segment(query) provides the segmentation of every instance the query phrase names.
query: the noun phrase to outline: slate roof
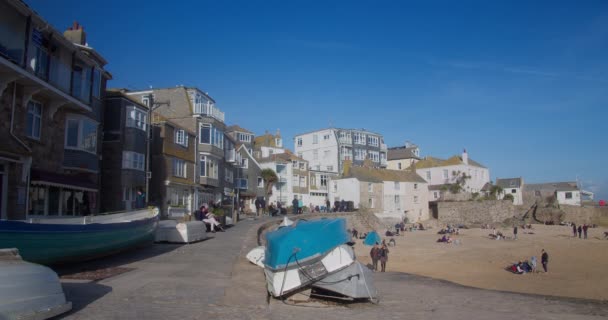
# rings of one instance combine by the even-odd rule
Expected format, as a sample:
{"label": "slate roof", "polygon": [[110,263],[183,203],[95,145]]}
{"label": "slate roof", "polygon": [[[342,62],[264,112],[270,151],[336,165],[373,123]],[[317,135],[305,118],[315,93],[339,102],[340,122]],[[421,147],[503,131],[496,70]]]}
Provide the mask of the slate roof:
{"label": "slate roof", "polygon": [[413,153],[418,148],[416,147],[395,147],[393,148],[388,148],[387,160],[391,160],[412,159],[421,159]]}
{"label": "slate roof", "polygon": [[534,184],[527,184],[523,187],[525,191],[578,191],[579,189],[576,182],[571,181],[569,182],[554,182]]}
{"label": "slate roof", "polygon": [[522,184],[522,179],[520,178],[512,178],[498,179],[497,177],[496,181],[496,185],[504,189],[509,188],[521,188]]}
{"label": "slate roof", "polygon": [[231,125],[226,128],[226,132],[240,132],[245,133],[254,134],[254,133],[246,129],[241,127],[238,125]]}
{"label": "slate roof", "polygon": [[372,168],[355,166],[351,166],[346,174],[343,175],[343,178],[356,178],[361,181],[372,182],[397,181],[404,182],[410,182],[427,183],[424,179],[414,172],[410,171],[402,170],[392,170]]}
{"label": "slate roof", "polygon": [[257,136],[255,137],[253,143],[255,149],[258,150],[262,147],[271,147],[276,148],[276,139],[275,141],[276,136],[272,134],[268,133],[263,134],[265,135]]}
{"label": "slate roof", "polygon": [[290,162],[294,161],[309,162],[301,158],[294,154],[289,150],[285,150],[285,153],[281,153],[273,154],[268,157],[262,158],[258,160],[260,163],[277,162]]}
{"label": "slate roof", "polygon": [[116,97],[121,98],[128,100],[133,103],[144,109],[148,109],[149,111],[149,107],[143,104],[142,101],[138,101],[138,100],[133,98],[132,96],[126,95],[126,89],[114,88],[109,88],[111,89],[106,89],[105,96],[104,98],[112,98]]}
{"label": "slate roof", "polygon": [[[455,155],[445,160],[443,159],[431,157],[426,157],[415,164],[416,169],[422,169],[426,168],[439,167],[464,164],[460,155]],[[468,165],[474,166],[482,168],[486,168],[486,167],[470,158],[468,160]]]}

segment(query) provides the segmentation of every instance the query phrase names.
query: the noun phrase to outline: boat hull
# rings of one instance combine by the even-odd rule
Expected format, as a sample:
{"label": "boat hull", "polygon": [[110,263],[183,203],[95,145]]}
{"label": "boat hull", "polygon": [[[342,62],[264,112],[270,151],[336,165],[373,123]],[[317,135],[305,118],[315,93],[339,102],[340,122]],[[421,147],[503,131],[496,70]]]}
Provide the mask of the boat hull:
{"label": "boat hull", "polygon": [[107,215],[107,220],[86,224],[65,224],[60,221],[49,221],[39,220],[43,223],[32,223],[20,221],[0,221],[0,248],[18,248],[20,253],[24,260],[47,265],[86,260],[108,255],[142,245],[152,243],[158,223],[158,211],[144,218],[128,221],[123,214],[120,219]]}
{"label": "boat hull", "polygon": [[314,288],[319,288],[343,295],[344,296],[354,299],[368,299],[373,300],[377,299],[378,293],[373,281],[372,271],[357,260],[356,262],[345,268],[326,277],[319,281],[315,282],[312,286]]}

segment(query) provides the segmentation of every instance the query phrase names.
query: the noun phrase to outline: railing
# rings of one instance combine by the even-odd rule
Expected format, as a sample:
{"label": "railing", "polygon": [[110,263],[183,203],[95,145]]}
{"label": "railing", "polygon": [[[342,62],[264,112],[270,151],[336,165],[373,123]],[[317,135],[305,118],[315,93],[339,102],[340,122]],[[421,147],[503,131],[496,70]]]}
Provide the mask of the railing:
{"label": "railing", "polygon": [[342,137],[338,139],[340,143],[348,144],[352,144],[352,138],[347,138]]}
{"label": "railing", "polygon": [[224,122],[225,116],[224,112],[220,111],[220,109],[216,107],[212,104],[208,104],[198,103],[195,107],[195,113],[202,115],[209,116],[214,118],[220,121]]}
{"label": "railing", "polygon": [[381,144],[380,145],[380,150],[383,151],[387,151],[387,145],[383,143]]}
{"label": "railing", "polygon": [[387,160],[385,159],[381,159],[380,161],[380,165],[383,166],[387,166]]}
{"label": "railing", "polygon": [[279,177],[278,182],[281,183],[287,183],[287,178],[283,177]]}

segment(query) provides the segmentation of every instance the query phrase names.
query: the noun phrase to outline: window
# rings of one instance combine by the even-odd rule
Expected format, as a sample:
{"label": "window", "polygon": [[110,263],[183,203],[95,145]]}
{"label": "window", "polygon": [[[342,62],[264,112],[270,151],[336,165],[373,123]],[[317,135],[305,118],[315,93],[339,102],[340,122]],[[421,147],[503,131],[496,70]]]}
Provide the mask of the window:
{"label": "window", "polygon": [[402,168],[402,163],[399,162],[398,165],[398,170],[401,170]]}
{"label": "window", "polygon": [[371,192],[369,193],[373,192],[373,185],[372,183],[368,183],[368,192]]}
{"label": "window", "polygon": [[301,147],[302,145],[302,138],[300,137],[296,139],[297,143],[297,146]]}
{"label": "window", "polygon": [[200,131],[200,136],[199,134],[200,139],[200,143],[205,144],[211,144],[211,125],[207,124],[201,124]]}
{"label": "window", "polygon": [[203,123],[200,126],[200,144],[210,144],[222,149],[224,149],[224,132],[218,128],[214,127],[211,124]]}
{"label": "window", "polygon": [[177,177],[186,178],[187,176],[187,171],[186,162],[182,159],[173,158],[173,175]]}
{"label": "window", "polygon": [[251,142],[251,137],[253,137],[249,134],[243,133],[237,133],[238,140],[242,142]]}
{"label": "window", "polygon": [[148,107],[150,107],[150,96],[146,95],[144,96],[142,96],[142,104]]}
{"label": "window", "polygon": [[135,201],[137,192],[136,188],[123,187],[123,201]]}
{"label": "window", "polygon": [[26,133],[28,137],[40,140],[41,125],[42,111],[42,106],[40,103],[33,101],[28,102],[27,115]]}
{"label": "window", "polygon": [[313,137],[313,144],[318,144],[318,135],[314,134]]}
{"label": "window", "polygon": [[182,146],[187,147],[188,147],[188,134],[185,130],[181,129],[177,130],[175,130],[175,143]]}
{"label": "window", "polygon": [[122,166],[123,169],[133,169],[143,171],[145,170],[145,158],[144,154],[134,152],[130,151],[123,151]]}
{"label": "window", "polygon": [[292,163],[292,167],[295,169],[297,169],[298,165],[298,162],[295,160],[293,160]]}
{"label": "window", "polygon": [[330,135],[328,134],[327,134],[323,136],[324,141],[325,140],[329,140],[330,139]]}
{"label": "window", "polygon": [[218,164],[217,160],[209,156],[205,155],[200,155],[199,169],[200,171],[199,173],[201,177],[206,177],[216,179],[218,179]]}
{"label": "window", "polygon": [[328,165],[327,167],[327,171],[333,171],[333,165]]}
{"label": "window", "polygon": [[368,200],[368,204],[369,208],[374,208],[374,205],[373,198],[369,198]]}
{"label": "window", "polygon": [[183,207],[187,205],[188,203],[189,196],[189,192],[187,189],[169,188],[168,187],[168,192],[171,200],[170,201],[170,205],[173,206]]}
{"label": "window", "polygon": [[263,188],[264,186],[264,182],[262,177],[257,177],[257,187],[259,188]]}
{"label": "window", "polygon": [[448,179],[448,171],[449,170],[445,169],[443,171],[443,177],[444,179]]}
{"label": "window", "polygon": [[394,189],[396,190],[400,190],[400,183],[398,182],[394,182]]}
{"label": "window", "polygon": [[306,170],[306,164],[307,163],[303,162],[298,163],[300,164],[299,168],[301,169],[299,170]]}
{"label": "window", "polygon": [[516,192],[516,189],[512,189],[511,192],[513,194],[517,193]]}
{"label": "window", "polygon": [[397,206],[397,208],[399,207],[400,203],[400,196],[398,195],[394,195],[394,202]]}
{"label": "window", "polygon": [[242,158],[241,161],[241,167],[244,168],[248,168],[248,159],[246,158]]}
{"label": "window", "polygon": [[330,152],[329,150],[325,150],[323,155],[324,159],[326,159],[330,157]]}
{"label": "window", "polygon": [[307,185],[306,176],[300,176],[300,184],[299,182],[300,187],[301,187],[305,188]]}
{"label": "window", "polygon": [[369,159],[370,159],[374,162],[378,162],[380,161],[379,152],[375,151],[369,151]]}
{"label": "window", "polygon": [[313,150],[313,160],[318,160],[318,150]]}
{"label": "window", "polygon": [[126,126],[129,127],[136,128],[141,130],[146,131],[147,123],[147,113],[139,109],[134,106],[127,106],[127,113]]}
{"label": "window", "polygon": [[228,168],[225,168],[225,175],[224,177],[226,182],[232,183],[233,181],[233,170]]}
{"label": "window", "polygon": [[572,199],[572,192],[566,192],[565,194],[565,198],[568,199]]}
{"label": "window", "polygon": [[366,136],[365,134],[356,132],[356,133],[353,134],[353,142],[356,144],[365,145],[366,143]]}
{"label": "window", "polygon": [[92,153],[96,153],[97,149],[97,123],[87,118],[80,116],[68,115],[66,120],[65,149],[72,149],[84,151]]}
{"label": "window", "polygon": [[91,76],[91,68],[80,62],[74,64],[72,75],[72,95],[82,101],[87,102],[90,100]]}
{"label": "window", "polygon": [[375,136],[368,136],[367,139],[367,144],[371,146],[375,146],[375,147],[379,146],[379,138]]}
{"label": "window", "polygon": [[355,149],[355,160],[359,160],[361,161],[365,160],[367,155],[367,151],[362,149]]}
{"label": "window", "polygon": [[101,96],[101,72],[98,68],[94,68],[93,71],[93,89],[92,93],[94,97],[99,99]]}
{"label": "window", "polygon": [[435,199],[439,198],[438,197],[438,192],[435,191],[433,194]]}
{"label": "window", "polygon": [[328,176],[324,175],[320,175],[320,185],[323,186],[327,186],[328,178]]}
{"label": "window", "polygon": [[414,186],[414,190],[417,190],[418,188],[418,184],[415,183]]}
{"label": "window", "polygon": [[418,196],[414,196],[414,203],[418,203]]}

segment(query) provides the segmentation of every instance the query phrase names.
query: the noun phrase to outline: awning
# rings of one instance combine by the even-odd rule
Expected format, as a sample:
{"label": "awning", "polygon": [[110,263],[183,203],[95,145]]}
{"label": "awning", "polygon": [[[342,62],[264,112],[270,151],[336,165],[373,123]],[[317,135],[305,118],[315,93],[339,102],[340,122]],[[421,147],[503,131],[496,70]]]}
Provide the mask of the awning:
{"label": "awning", "polygon": [[49,172],[35,169],[32,169],[31,172],[30,183],[34,185],[45,185],[57,187],[73,189],[94,192],[98,192],[97,185],[86,180],[86,178]]}

